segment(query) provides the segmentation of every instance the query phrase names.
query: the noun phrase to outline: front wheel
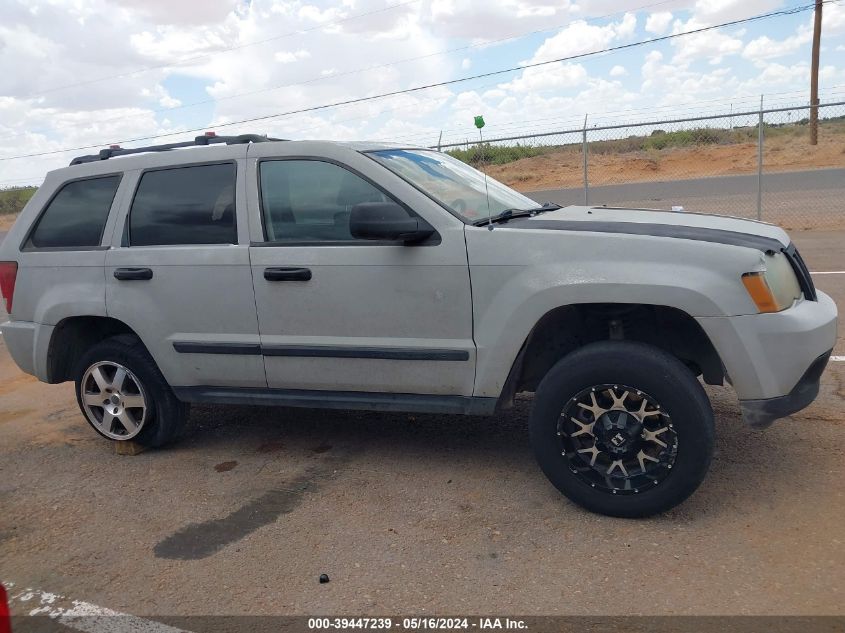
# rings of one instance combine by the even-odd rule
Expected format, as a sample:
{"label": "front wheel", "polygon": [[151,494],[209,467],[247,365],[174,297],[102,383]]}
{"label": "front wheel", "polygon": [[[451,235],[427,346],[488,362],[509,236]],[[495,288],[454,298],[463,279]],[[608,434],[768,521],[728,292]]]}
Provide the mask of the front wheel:
{"label": "front wheel", "polygon": [[541,468],[552,483],[571,500],[594,512],[619,517],[644,517],[665,511],[679,504],[695,491],[707,472],[714,450],[714,426],[712,409],[703,388],[691,371],[675,357],[653,346],[630,341],[608,341],[587,345],[564,357],[551,369],[538,386],[530,422],[531,443]]}

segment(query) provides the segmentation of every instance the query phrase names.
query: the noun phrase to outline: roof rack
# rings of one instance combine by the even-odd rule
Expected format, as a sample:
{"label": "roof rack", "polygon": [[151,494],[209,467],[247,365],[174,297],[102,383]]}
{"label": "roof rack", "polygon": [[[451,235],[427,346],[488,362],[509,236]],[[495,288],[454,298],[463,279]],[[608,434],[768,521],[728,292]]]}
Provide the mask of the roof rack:
{"label": "roof rack", "polygon": [[245,134],[233,136],[218,136],[210,131],[204,135],[195,137],[193,141],[189,141],[134,148],[124,149],[116,145],[111,146],[107,149],[100,150],[98,154],[79,156],[70,161],[70,166],[91,162],[106,160],[112,157],[142,153],[169,151],[173,149],[223,143],[230,145],[286,140],[254,134]]}

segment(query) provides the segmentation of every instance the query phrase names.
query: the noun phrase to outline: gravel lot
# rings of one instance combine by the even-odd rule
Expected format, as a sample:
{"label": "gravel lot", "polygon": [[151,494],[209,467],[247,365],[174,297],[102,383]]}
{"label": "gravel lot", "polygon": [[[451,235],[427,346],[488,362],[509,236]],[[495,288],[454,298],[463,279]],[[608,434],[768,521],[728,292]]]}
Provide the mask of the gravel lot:
{"label": "gravel lot", "polygon": [[[708,388],[717,414],[717,453],[708,478],[692,499],[668,514],[648,520],[620,520],[589,514],[566,501],[542,476],[529,450],[526,425],[531,400],[522,400],[510,415],[490,418],[230,407],[195,407],[185,438],[173,448],[121,457],[86,425],[77,409],[71,384],[44,385],[18,371],[0,342],[0,581],[64,595],[127,613],[151,617],[192,614],[590,614],[845,614],[845,494],[841,483],[845,480],[845,362],[830,363],[819,399],[810,408],[761,432],[743,427],[732,391],[726,388]],[[845,270],[844,233],[794,234],[812,271]],[[815,281],[845,309],[845,275],[823,275]],[[27,613],[32,605],[16,602],[12,612]],[[321,572],[330,575],[330,583],[318,584]],[[835,353],[845,354],[841,337]]]}

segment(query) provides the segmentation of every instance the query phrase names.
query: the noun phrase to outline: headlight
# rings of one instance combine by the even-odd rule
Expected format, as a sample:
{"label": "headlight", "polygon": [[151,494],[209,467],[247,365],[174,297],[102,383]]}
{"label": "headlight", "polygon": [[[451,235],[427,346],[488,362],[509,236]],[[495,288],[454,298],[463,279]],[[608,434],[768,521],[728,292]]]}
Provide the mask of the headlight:
{"label": "headlight", "polygon": [[742,275],[742,281],[750,296],[761,313],[779,312],[791,306],[795,300],[801,296],[801,290],[794,272],[786,257],[781,253],[765,256],[766,270],[758,272],[750,272]]}

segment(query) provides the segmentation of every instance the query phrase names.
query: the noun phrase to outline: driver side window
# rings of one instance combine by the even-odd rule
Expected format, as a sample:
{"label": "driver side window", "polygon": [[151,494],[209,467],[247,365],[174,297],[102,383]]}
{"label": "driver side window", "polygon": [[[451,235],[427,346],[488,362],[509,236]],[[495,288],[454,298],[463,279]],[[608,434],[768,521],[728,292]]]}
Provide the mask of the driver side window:
{"label": "driver side window", "polygon": [[357,241],[351,234],[349,226],[350,213],[353,206],[367,202],[392,202],[391,198],[376,187],[357,175],[344,168],[334,164],[317,160],[266,160],[259,164],[262,217],[264,225],[265,239],[269,242],[332,242]]}

